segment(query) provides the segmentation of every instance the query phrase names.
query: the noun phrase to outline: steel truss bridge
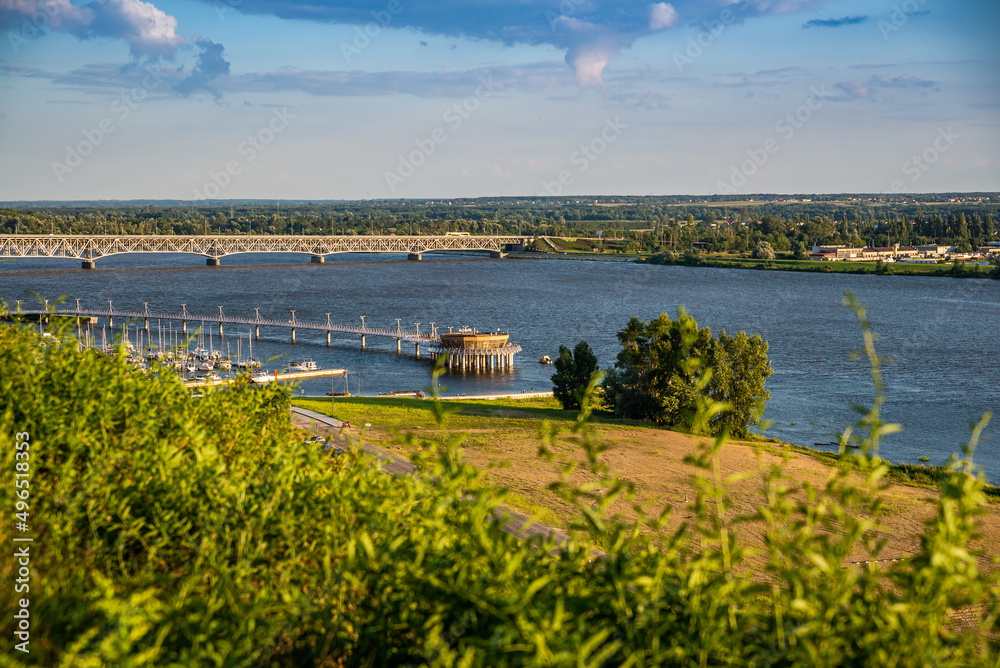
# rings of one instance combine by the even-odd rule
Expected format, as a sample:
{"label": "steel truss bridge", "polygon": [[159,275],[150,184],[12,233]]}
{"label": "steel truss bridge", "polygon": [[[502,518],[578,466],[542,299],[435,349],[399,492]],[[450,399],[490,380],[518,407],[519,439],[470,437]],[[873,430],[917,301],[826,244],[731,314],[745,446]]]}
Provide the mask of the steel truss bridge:
{"label": "steel truss bridge", "polygon": [[217,266],[223,256],[245,253],[300,253],[310,255],[313,262],[323,262],[325,255],[340,253],[407,253],[410,260],[420,260],[422,253],[437,251],[489,251],[492,257],[503,257],[504,251],[524,248],[533,238],[522,236],[485,236],[479,235],[457,236],[378,236],[356,235],[352,236],[200,235],[0,235],[0,258],[65,258],[81,260],[84,268],[94,268],[97,259],[114,255],[132,253],[185,253],[206,256],[208,265]]}
{"label": "steel truss bridge", "polygon": [[366,326],[363,317],[361,327],[332,324],[328,313],[326,323],[313,323],[296,320],[293,310],[289,320],[261,318],[258,308],[256,318],[244,318],[223,315],[221,307],[219,314],[205,315],[187,313],[185,305],[180,314],[152,311],[147,307],[141,311],[113,309],[109,303],[109,309],[51,309],[21,309],[19,300],[13,310],[0,312],[0,317],[7,318],[24,317],[41,320],[53,317],[80,318],[107,318],[113,330],[116,317],[121,323],[142,320],[148,333],[150,320],[181,321],[183,333],[187,333],[188,322],[201,324],[210,323],[217,326],[221,337],[226,324],[251,326],[255,331],[255,338],[259,339],[260,327],[282,328],[291,330],[291,342],[296,342],[296,329],[326,332],[326,345],[332,345],[332,333],[346,333],[360,336],[361,348],[366,349],[366,336],[396,338],[397,352],[401,352],[401,342],[413,343],[416,357],[420,358],[420,345],[427,345],[434,356],[446,354],[448,366],[480,371],[507,370],[513,368],[513,355],[522,351],[521,345],[508,343],[501,348],[474,350],[462,350],[444,347],[435,324],[431,322],[431,333],[420,333],[419,323],[415,323],[415,331],[404,331],[397,319],[397,329],[384,329]]}

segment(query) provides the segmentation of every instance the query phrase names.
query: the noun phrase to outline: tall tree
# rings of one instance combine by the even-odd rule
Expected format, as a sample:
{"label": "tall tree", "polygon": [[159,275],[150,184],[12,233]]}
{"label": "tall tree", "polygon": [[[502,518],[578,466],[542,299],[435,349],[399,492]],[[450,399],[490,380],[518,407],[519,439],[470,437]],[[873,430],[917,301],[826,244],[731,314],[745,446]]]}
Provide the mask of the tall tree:
{"label": "tall tree", "polygon": [[579,409],[581,396],[588,385],[593,374],[599,370],[597,358],[588,344],[584,341],[580,341],[571,352],[566,346],[560,346],[559,355],[554,362],[556,372],[551,378],[553,385],[553,393],[564,409],[571,410]]}

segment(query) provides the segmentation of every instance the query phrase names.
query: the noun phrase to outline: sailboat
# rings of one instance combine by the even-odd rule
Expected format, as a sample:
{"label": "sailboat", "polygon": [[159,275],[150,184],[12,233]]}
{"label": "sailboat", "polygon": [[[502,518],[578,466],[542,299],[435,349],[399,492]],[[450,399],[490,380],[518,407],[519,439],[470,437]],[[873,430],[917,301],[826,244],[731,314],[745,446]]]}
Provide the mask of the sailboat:
{"label": "sailboat", "polygon": [[240,368],[251,369],[261,367],[261,362],[255,359],[254,360],[252,344],[252,336],[248,334],[248,355],[247,359],[240,362]]}

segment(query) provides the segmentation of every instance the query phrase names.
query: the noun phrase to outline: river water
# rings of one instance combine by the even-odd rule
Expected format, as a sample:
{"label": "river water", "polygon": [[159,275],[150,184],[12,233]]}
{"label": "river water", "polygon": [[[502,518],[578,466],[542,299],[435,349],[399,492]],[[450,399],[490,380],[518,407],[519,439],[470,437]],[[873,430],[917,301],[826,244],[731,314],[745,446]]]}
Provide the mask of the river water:
{"label": "river water", "polygon": [[[444,381],[450,395],[550,390],[552,367],[538,364],[540,355],[555,356],[559,346],[586,340],[594,349],[603,368],[612,364],[618,348],[615,333],[634,315],[646,320],[684,305],[700,324],[734,333],[743,329],[767,339],[774,374],[767,383],[771,396],[764,418],[773,421],[768,434],[806,447],[835,441],[838,433],[857,418],[851,406],[871,402],[872,392],[867,361],[851,357],[861,346],[860,330],[852,313],[840,304],[846,289],[853,290],[868,306],[880,353],[887,358],[885,418],[903,424],[904,430],[885,439],[881,454],[892,461],[917,463],[922,455],[940,464],[969,437],[969,424],[989,410],[998,415],[975,457],[995,482],[1000,476],[1000,281],[784,272],[639,265],[627,262],[491,259],[427,254],[423,262],[410,262],[397,255],[339,255],[318,266],[293,255],[250,255],[223,257],[223,267],[203,267],[201,258],[179,255],[130,255],[102,259],[97,270],[81,271],[76,260],[29,259],[0,262],[0,299],[38,303],[34,296],[80,298],[82,307],[105,308],[110,298],[116,308],[140,310],[147,301],[151,310],[196,313],[254,317],[254,307],[265,317],[306,321],[358,324],[363,314],[369,327],[395,328],[398,317],[405,328],[462,327],[506,330],[523,349],[512,371],[492,373],[452,372]],[[409,345],[397,356],[394,340],[368,337],[368,349],[361,352],[358,336],[334,335],[334,346],[326,348],[324,333],[299,330],[293,346],[286,330],[262,330],[254,351],[257,357],[312,358],[325,368],[348,368],[351,393],[365,394],[422,388],[429,383],[430,360],[416,360]],[[306,394],[344,390],[344,378],[304,381]],[[225,338],[234,353],[241,333],[245,347],[249,329],[228,325]]]}

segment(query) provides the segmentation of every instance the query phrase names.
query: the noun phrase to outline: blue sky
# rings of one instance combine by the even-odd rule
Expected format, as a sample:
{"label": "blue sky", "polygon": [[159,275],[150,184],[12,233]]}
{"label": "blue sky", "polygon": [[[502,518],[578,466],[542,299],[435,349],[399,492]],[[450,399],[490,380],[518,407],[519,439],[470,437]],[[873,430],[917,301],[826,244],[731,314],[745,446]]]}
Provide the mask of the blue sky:
{"label": "blue sky", "polygon": [[1000,191],[1000,4],[992,0],[676,0],[671,3],[640,0],[433,0],[297,0],[156,0],[0,0],[0,196],[8,200],[40,199],[223,198],[322,199],[526,195]]}

